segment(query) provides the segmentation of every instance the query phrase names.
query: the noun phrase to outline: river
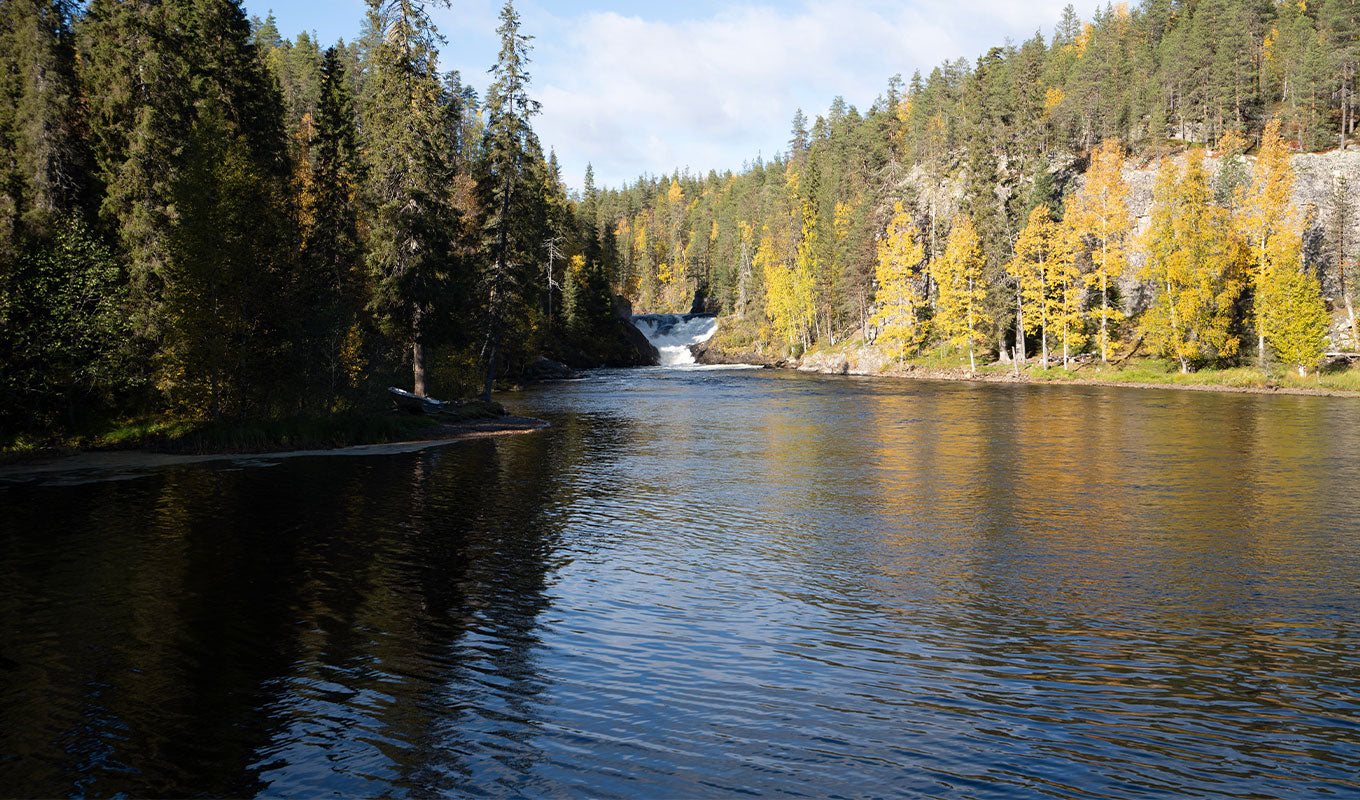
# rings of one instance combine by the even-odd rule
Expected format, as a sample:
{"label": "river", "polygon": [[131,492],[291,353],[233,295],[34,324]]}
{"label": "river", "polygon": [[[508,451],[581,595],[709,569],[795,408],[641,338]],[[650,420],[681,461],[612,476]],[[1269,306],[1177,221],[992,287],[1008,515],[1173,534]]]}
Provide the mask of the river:
{"label": "river", "polygon": [[1360,404],[1353,400],[1065,386],[949,384],[722,370],[610,372],[505,397],[513,412],[549,419],[549,430],[398,455],[221,462],[118,475],[57,475],[0,486],[0,795],[33,796],[734,797],[878,797],[1035,798],[1360,796]]}

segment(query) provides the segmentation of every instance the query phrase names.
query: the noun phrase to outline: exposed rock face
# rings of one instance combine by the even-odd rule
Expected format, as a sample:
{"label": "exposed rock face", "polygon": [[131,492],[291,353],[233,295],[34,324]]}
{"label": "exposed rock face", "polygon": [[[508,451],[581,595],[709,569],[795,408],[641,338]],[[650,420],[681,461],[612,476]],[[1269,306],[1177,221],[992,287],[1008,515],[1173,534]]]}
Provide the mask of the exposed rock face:
{"label": "exposed rock face", "polygon": [[872,375],[881,373],[891,364],[896,363],[875,346],[863,346],[836,353],[813,352],[806,355],[797,363],[797,370],[825,374],[848,375]]}
{"label": "exposed rock face", "polygon": [[[1340,306],[1338,273],[1335,254],[1328,251],[1326,244],[1333,235],[1332,198],[1339,179],[1344,179],[1354,199],[1347,223],[1352,239],[1360,230],[1360,149],[1295,155],[1292,160],[1297,177],[1292,201],[1309,215],[1309,225],[1304,237],[1304,261],[1322,281],[1324,298],[1335,299],[1334,306]],[[937,249],[942,251],[950,220],[962,203],[964,182],[960,176],[945,179],[932,188],[930,177],[918,164],[895,178],[898,188],[916,197],[916,216],[928,248],[930,240],[929,220],[932,194],[935,204]],[[1123,174],[1130,190],[1128,205],[1136,224],[1135,235],[1141,235],[1149,225],[1158,160],[1131,160],[1125,163]],[[1118,283],[1128,313],[1141,311],[1152,298],[1135,275],[1143,257],[1137,246],[1130,249],[1131,272]],[[1054,164],[1055,183],[1069,196],[1085,185],[1085,176],[1077,172],[1077,164],[1059,159]],[[1029,184],[1013,188],[998,186],[998,198],[1005,198],[1013,190],[1029,191]],[[1206,167],[1212,174],[1218,171],[1219,157],[1213,156],[1206,160]],[[1247,171],[1254,166],[1255,156],[1246,156]],[[1185,155],[1171,157],[1179,165],[1184,165]]]}
{"label": "exposed rock face", "polygon": [[[1353,197],[1360,193],[1360,151],[1334,152],[1296,155],[1292,158],[1296,174],[1293,203],[1307,214],[1308,223],[1303,242],[1305,263],[1322,282],[1323,295],[1336,306],[1340,305],[1338,272],[1335,254],[1329,251],[1326,245],[1333,233],[1331,229],[1335,224],[1332,213],[1333,197],[1339,181],[1344,179]],[[1130,212],[1135,220],[1135,236],[1140,236],[1149,228],[1158,161],[1148,163],[1128,161],[1123,173],[1130,190],[1128,202]],[[1145,310],[1153,295],[1135,275],[1145,260],[1140,248],[1136,246],[1129,250],[1131,271],[1118,282],[1127,314]],[[1360,226],[1360,202],[1354,201],[1347,221],[1352,235]],[[1214,156],[1206,160],[1206,168],[1212,173],[1217,173],[1220,158]],[[1083,175],[1074,180],[1073,190],[1079,189],[1086,182]],[[1255,156],[1246,156],[1248,173],[1255,165]],[[1177,165],[1184,166],[1185,155],[1172,157]]]}
{"label": "exposed rock face", "polygon": [[629,319],[618,318],[616,323],[619,346],[617,351],[608,355],[604,365],[611,367],[625,367],[654,366],[660,363],[659,351]]}
{"label": "exposed rock face", "polygon": [[[1354,241],[1360,231],[1360,150],[1293,155],[1296,178],[1292,201],[1307,214],[1308,225],[1303,238],[1303,262],[1321,281],[1323,297],[1340,317],[1344,315],[1338,260],[1328,242],[1333,240],[1338,223],[1333,213],[1333,198],[1340,180],[1344,180],[1353,199],[1346,220],[1348,239]],[[937,252],[943,249],[949,221],[963,202],[964,178],[956,174],[935,185],[919,165],[901,173],[893,180],[899,190],[916,198],[916,217],[929,250],[931,238],[929,224],[932,198],[935,206]],[[1159,160],[1126,160],[1123,175],[1129,187],[1128,207],[1135,222],[1134,237],[1141,236],[1149,226]],[[1130,271],[1116,282],[1125,314],[1134,315],[1148,308],[1155,296],[1152,287],[1136,276],[1145,259],[1137,243],[1129,249]],[[1085,175],[1077,172],[1079,165],[1070,158],[1054,160],[1055,184],[1069,196],[1085,185]],[[1338,336],[1334,331],[1329,347],[1341,348],[1353,346],[1351,335]],[[1012,191],[1030,191],[1028,183],[1017,187],[1006,185],[997,187],[998,199],[1007,198]],[[1206,160],[1206,168],[1213,174],[1219,170],[1219,157],[1212,156]],[[1246,156],[1248,174],[1255,164],[1255,156]],[[1184,166],[1185,154],[1171,157],[1180,166]],[[1353,247],[1347,256],[1353,260],[1360,256]],[[1352,288],[1352,300],[1360,303],[1360,295]],[[1000,164],[1003,174],[1008,165]]]}
{"label": "exposed rock face", "polygon": [[832,353],[814,352],[806,355],[798,362],[797,370],[825,374],[845,375],[850,373],[850,365],[848,356],[844,353]]}
{"label": "exposed rock face", "polygon": [[770,366],[781,365],[785,363],[753,347],[728,349],[716,338],[691,347],[697,364],[710,365],[755,365]]}

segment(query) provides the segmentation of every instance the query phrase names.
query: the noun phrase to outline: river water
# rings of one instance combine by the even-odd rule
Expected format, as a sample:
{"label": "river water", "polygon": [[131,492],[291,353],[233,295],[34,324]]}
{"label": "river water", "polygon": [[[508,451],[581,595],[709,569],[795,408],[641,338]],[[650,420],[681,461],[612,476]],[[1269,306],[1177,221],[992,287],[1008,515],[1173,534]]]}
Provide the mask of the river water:
{"label": "river water", "polygon": [[1058,386],[999,386],[812,377],[758,371],[611,372],[506,398],[513,411],[551,420],[548,431],[400,455],[203,464],[122,476],[62,475],[0,488],[0,794],[25,796],[804,797],[1360,797],[1360,401]]}

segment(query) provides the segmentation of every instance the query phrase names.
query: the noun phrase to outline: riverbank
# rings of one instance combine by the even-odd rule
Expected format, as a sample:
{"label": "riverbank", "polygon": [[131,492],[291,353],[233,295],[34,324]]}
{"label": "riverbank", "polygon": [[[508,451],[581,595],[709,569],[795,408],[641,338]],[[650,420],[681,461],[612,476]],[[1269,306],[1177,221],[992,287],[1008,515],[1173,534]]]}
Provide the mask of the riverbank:
{"label": "riverbank", "polygon": [[[151,437],[110,445],[83,448],[74,446],[7,453],[0,465],[0,480],[24,479],[41,475],[78,472],[134,472],[155,468],[216,461],[241,461],[318,456],[358,456],[403,453],[475,439],[535,432],[549,425],[544,420],[502,414],[441,422],[429,417],[389,415],[383,425],[362,429],[329,427],[328,438],[290,439],[255,439],[264,428],[253,428],[250,435],[239,430],[232,446],[218,439],[216,449],[206,449],[204,445],[213,439],[195,438],[191,435],[159,439]],[[355,437],[362,435],[378,438],[374,441],[356,442]],[[250,441],[258,442],[254,449],[243,445]],[[292,422],[293,430],[302,423]],[[335,438],[347,434],[349,439]]]}
{"label": "riverbank", "polygon": [[944,359],[933,359],[924,363],[898,363],[871,346],[810,353],[789,366],[804,372],[890,377],[917,380],[1086,385],[1147,389],[1172,389],[1237,393],[1315,395],[1360,398],[1360,370],[1348,365],[1336,364],[1302,378],[1291,373],[1271,374],[1258,368],[1245,367],[1182,373],[1155,359],[1133,359],[1120,364],[1103,364],[1089,359],[1068,369],[1052,364],[1046,371],[1034,361],[1017,369],[1014,365],[988,364],[970,372],[966,365],[955,365]]}
{"label": "riverbank", "polygon": [[937,381],[963,381],[997,383],[1052,383],[1149,389],[1171,389],[1237,393],[1313,395],[1360,398],[1360,367],[1338,359],[1302,379],[1291,371],[1272,373],[1250,366],[1182,373],[1168,363],[1150,358],[1135,358],[1108,365],[1087,354],[1069,370],[1054,361],[1045,371],[1034,358],[1017,370],[1013,364],[990,363],[970,371],[966,357],[946,357],[934,352],[918,355],[911,361],[902,363],[873,346],[848,345],[816,350],[790,360],[757,344],[750,332],[740,329],[730,332],[720,330],[715,340],[695,348],[699,364],[747,364],[791,369],[811,373]]}

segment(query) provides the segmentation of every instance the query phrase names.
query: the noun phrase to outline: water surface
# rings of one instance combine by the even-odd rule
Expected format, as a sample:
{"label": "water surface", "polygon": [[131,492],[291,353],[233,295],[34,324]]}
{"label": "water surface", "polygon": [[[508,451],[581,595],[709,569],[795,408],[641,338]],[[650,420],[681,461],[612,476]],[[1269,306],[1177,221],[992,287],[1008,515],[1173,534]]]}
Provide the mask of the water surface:
{"label": "water surface", "polygon": [[48,796],[245,796],[726,797],[1304,797],[1360,795],[1360,406],[1355,400],[1053,386],[938,384],[722,371],[611,372],[507,398],[514,411],[551,420],[544,432],[389,456],[203,464],[116,477],[68,474],[0,488],[0,794]]}

